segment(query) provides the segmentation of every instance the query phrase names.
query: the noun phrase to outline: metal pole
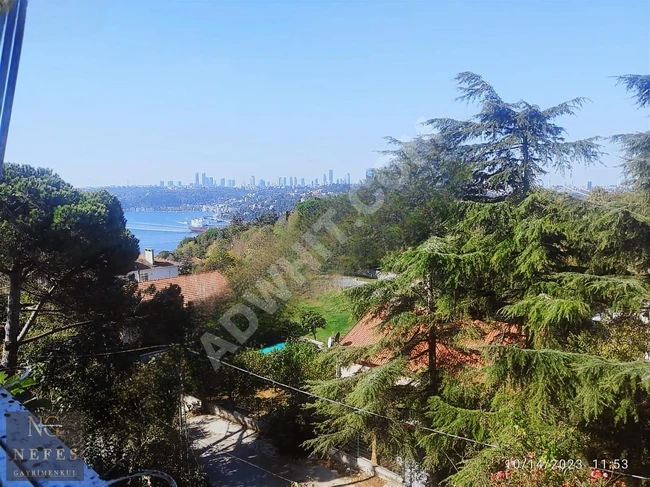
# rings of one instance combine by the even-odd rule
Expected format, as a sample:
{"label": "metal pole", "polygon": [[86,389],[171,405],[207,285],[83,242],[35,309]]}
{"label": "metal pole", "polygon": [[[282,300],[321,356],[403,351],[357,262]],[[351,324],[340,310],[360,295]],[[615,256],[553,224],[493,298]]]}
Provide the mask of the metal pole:
{"label": "metal pole", "polygon": [[28,0],[16,0],[6,18],[3,40],[3,47],[0,59],[0,100],[2,113],[0,119],[0,183],[4,178],[4,159],[12,110],[23,39],[26,16],[26,12]]}

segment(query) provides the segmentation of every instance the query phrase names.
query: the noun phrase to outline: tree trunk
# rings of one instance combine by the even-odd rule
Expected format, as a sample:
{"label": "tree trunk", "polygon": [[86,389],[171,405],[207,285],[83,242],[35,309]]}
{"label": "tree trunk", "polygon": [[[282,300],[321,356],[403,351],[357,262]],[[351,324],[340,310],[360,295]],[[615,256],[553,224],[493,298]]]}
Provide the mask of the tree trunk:
{"label": "tree trunk", "polygon": [[9,276],[9,291],[7,296],[5,334],[2,357],[0,364],[2,368],[8,369],[13,374],[18,364],[18,336],[20,329],[20,315],[21,305],[20,300],[21,296],[22,272],[14,270]]}
{"label": "tree trunk", "polygon": [[436,329],[434,324],[429,331],[428,340],[428,357],[429,363],[428,367],[429,381],[430,388],[433,395],[437,394],[437,342]]}
{"label": "tree trunk", "polygon": [[371,461],[374,465],[378,465],[377,441],[377,436],[376,432],[372,432],[371,453]]}
{"label": "tree trunk", "polygon": [[[436,328],[435,324],[431,324],[427,339],[428,343],[428,366],[429,384],[432,394],[436,395],[437,389],[437,339]],[[433,274],[430,274],[428,278],[427,289],[427,305],[429,314],[434,313],[434,300],[433,289],[434,285],[433,278]]]}
{"label": "tree trunk", "polygon": [[528,139],[525,135],[523,138],[522,145],[523,162],[522,181],[523,185],[522,186],[523,197],[525,198],[528,194],[531,188],[531,182],[532,176],[530,168],[530,160]]}

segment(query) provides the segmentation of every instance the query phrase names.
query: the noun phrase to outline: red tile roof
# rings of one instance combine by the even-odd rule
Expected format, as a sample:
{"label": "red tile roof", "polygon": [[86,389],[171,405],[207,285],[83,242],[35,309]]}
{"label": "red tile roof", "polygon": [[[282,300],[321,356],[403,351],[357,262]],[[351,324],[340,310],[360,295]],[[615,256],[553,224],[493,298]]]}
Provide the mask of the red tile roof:
{"label": "red tile roof", "polygon": [[[384,337],[380,325],[384,319],[380,316],[367,315],[358,322],[341,340],[342,346],[354,346],[359,347],[376,345]],[[498,322],[490,324],[474,319],[473,325],[482,330],[484,334],[481,340],[468,341],[467,345],[472,346],[503,343],[513,343],[522,338],[514,325]],[[466,351],[451,347],[439,341],[436,346],[436,357],[440,366],[447,368],[453,368],[462,365],[478,365],[482,362],[479,353],[475,351]],[[428,366],[429,360],[428,351],[429,347],[426,338],[426,329],[422,326],[419,331],[415,326],[413,333],[416,342],[410,353],[411,358],[407,366],[412,371],[418,371]],[[387,350],[379,353],[370,359],[364,361],[362,365],[373,366],[383,365],[390,361],[393,355],[391,351]]]}
{"label": "red tile roof", "polygon": [[[218,271],[204,273],[185,275],[175,277],[143,282],[138,282],[138,289],[143,292],[152,286],[158,291],[164,289],[173,284],[179,286],[182,294],[186,303],[202,301],[212,297],[218,297],[223,296],[228,293],[229,287],[226,278]],[[152,294],[145,294],[143,299],[147,300],[152,298]]]}

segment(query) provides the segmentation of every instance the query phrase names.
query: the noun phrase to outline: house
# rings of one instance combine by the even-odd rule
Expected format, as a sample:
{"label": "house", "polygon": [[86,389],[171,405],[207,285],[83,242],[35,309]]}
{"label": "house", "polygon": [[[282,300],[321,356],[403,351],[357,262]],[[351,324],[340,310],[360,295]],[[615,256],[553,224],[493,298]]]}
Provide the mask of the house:
{"label": "house", "polygon": [[[340,341],[341,346],[366,347],[378,344],[384,335],[378,326],[382,321],[382,316],[367,315],[358,322]],[[512,324],[497,322],[490,324],[475,319],[472,324],[483,332],[483,338],[467,343],[468,347],[472,345],[487,345],[505,343],[510,344],[516,342],[521,336],[516,327]],[[443,343],[438,342],[436,346],[436,356],[439,366],[448,369],[465,365],[480,365],[481,358],[478,352],[470,350],[466,351],[450,347]],[[412,372],[418,372],[427,368],[429,363],[428,344],[424,338],[426,334],[425,330],[414,327],[413,336],[422,336],[413,347],[407,367]],[[340,377],[349,377],[363,371],[388,363],[393,355],[388,351],[383,351],[370,358],[340,370]]]}
{"label": "house", "polygon": [[154,250],[148,247],[138,258],[134,264],[134,269],[127,276],[137,282],[145,282],[169,278],[173,278],[179,276],[179,264],[162,258],[154,258]]}
{"label": "house", "polygon": [[185,306],[212,298],[218,298],[224,296],[228,293],[229,289],[228,283],[225,277],[219,271],[213,271],[204,273],[184,275],[160,279],[138,282],[138,289],[143,292],[143,300],[148,300],[152,298],[155,292],[160,291],[172,285],[178,285],[184,298]]}

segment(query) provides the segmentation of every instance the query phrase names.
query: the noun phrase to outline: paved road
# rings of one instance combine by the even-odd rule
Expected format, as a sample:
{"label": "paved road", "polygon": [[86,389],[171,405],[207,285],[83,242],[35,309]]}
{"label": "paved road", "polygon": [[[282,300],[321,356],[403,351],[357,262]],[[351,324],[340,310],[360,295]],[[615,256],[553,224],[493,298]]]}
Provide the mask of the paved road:
{"label": "paved road", "polygon": [[188,429],[210,480],[210,486],[218,487],[289,487],[292,481],[307,482],[314,487],[334,487],[339,486],[372,487],[385,485],[374,478],[368,480],[360,477],[341,477],[336,471],[306,460],[294,460],[278,455],[273,446],[258,437],[256,432],[216,416],[202,415],[188,418]]}

